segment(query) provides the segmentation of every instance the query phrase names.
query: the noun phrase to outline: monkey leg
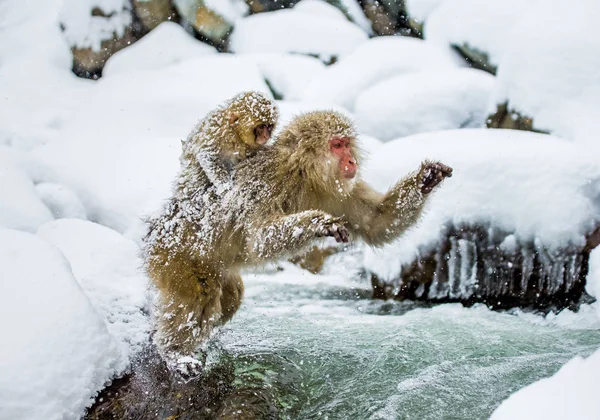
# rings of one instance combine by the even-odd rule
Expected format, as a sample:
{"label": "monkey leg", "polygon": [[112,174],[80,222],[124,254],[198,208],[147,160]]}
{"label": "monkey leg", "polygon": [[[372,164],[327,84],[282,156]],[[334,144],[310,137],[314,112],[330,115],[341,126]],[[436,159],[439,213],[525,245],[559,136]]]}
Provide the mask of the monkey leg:
{"label": "monkey leg", "polygon": [[240,307],[242,301],[244,290],[244,286],[241,278],[238,273],[227,272],[223,274],[222,281],[222,288],[221,301],[222,315],[220,323],[224,324],[231,320]]}
{"label": "monkey leg", "polygon": [[217,275],[203,275],[203,277],[193,277],[184,282],[171,283],[167,290],[161,290],[158,324],[156,339],[160,349],[164,352],[173,354],[188,355],[192,354],[201,342],[207,338],[215,324],[219,322],[222,315],[221,300],[221,290]]}

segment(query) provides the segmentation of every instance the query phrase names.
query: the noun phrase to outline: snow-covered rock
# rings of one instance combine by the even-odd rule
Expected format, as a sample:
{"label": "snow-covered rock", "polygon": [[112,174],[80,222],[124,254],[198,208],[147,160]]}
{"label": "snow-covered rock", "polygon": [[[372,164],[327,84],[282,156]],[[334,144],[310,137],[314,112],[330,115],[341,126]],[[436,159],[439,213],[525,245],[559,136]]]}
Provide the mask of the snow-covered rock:
{"label": "snow-covered rock", "polygon": [[45,224],[38,229],[37,234],[60,250],[69,262],[74,276],[96,310],[105,321],[112,336],[125,346],[126,353],[130,359],[147,343],[150,326],[146,313],[148,282],[141,270],[142,263],[139,257],[139,248],[133,241],[106,227],[87,221],[75,219],[62,219]]}
{"label": "snow-covered rock", "polygon": [[33,183],[24,171],[20,169],[5,149],[0,148],[0,226],[33,232],[42,224],[53,219],[51,212],[44,204],[38,195]]}
{"label": "snow-covered rock", "polygon": [[69,264],[58,250],[40,238],[28,233],[0,228],[0,327],[3,342],[0,352],[0,418],[7,419],[57,420],[78,419],[83,415],[85,408],[91,405],[96,394],[111,378],[123,371],[127,362],[105,325],[73,277]]}
{"label": "snow-covered rock", "polygon": [[216,48],[196,40],[179,25],[172,22],[163,22],[147,35],[134,44],[116,53],[107,61],[103,71],[103,78],[128,71],[139,71],[159,69],[182,61],[217,53]]}
{"label": "snow-covered rock", "polygon": [[386,141],[405,136],[422,132],[458,128],[477,128],[485,126],[490,98],[495,85],[495,78],[486,72],[465,68],[442,71],[426,71],[397,76],[383,81],[362,92],[355,101],[355,113],[358,127],[360,131]]}
{"label": "snow-covered rock", "polygon": [[130,2],[126,0],[66,0],[63,5],[60,16],[60,20],[64,35],[70,45],[81,49],[90,48],[94,51],[100,51],[102,41],[112,40],[115,36],[119,38],[123,36],[132,19]]}
{"label": "snow-covered rock", "polygon": [[323,62],[313,57],[295,54],[258,53],[260,54],[238,54],[237,56],[249,61],[258,66],[265,79],[271,86],[276,94],[280,94],[284,100],[298,100],[302,98],[306,89],[311,80],[321,76],[326,68]]}
{"label": "snow-covered rock", "polygon": [[314,79],[308,87],[304,96],[304,100],[318,100],[336,103],[348,109],[353,111],[357,96],[363,91],[373,85],[393,76],[423,70],[440,70],[457,68],[461,63],[459,57],[447,46],[442,47],[418,39],[396,36],[373,38],[361,44],[357,49],[334,65],[330,66],[322,76]]}
{"label": "snow-covered rock", "polygon": [[368,35],[373,35],[374,31],[373,30],[371,21],[367,18],[364,11],[361,6],[357,0],[340,0],[339,2],[340,6],[344,12],[351,20],[362,28]]}
{"label": "snow-covered rock", "polygon": [[366,180],[382,191],[386,190],[404,174],[414,171],[424,159],[439,160],[454,168],[453,177],[445,181],[429,200],[425,213],[417,225],[396,242],[376,250],[368,248],[365,253],[365,267],[383,280],[398,278],[402,264],[411,264],[421,254],[427,253],[439,243],[444,226],[448,223],[455,225],[490,224],[497,229],[506,232],[513,232],[517,241],[537,241],[550,252],[570,243],[581,246],[584,242],[584,235],[592,231],[594,226],[600,219],[600,198],[597,186],[600,181],[600,165],[594,154],[584,154],[576,144],[553,136],[510,130],[463,129],[426,133],[402,138],[385,144],[372,154],[364,174]]}
{"label": "snow-covered rock", "polygon": [[518,391],[507,398],[493,413],[489,420],[560,420],[568,418],[582,420],[594,420],[600,418],[600,399],[596,396],[600,385],[600,349],[587,358],[578,356],[569,361],[554,375],[534,383]]}
{"label": "snow-covered rock", "polygon": [[230,50],[237,53],[297,53],[317,56],[326,63],[335,58],[340,58],[349,53],[359,45],[367,40],[368,36],[360,27],[349,21],[321,15],[315,15],[292,9],[286,9],[273,12],[252,15],[238,21],[230,38]]}
{"label": "snow-covered rock", "polygon": [[56,219],[63,218],[70,218],[87,219],[86,211],[83,205],[75,193],[69,188],[63,185],[49,182],[42,182],[35,186],[37,193]]}
{"label": "snow-covered rock", "polygon": [[[575,0],[566,7],[558,0],[533,0],[526,2],[511,0],[497,2],[490,0],[446,0],[430,15],[425,27],[425,36],[427,40],[443,45],[464,45],[487,54],[490,63],[497,66],[498,83],[494,98],[496,104],[508,103],[508,108],[532,119],[534,129],[548,131],[567,138],[593,142],[600,127],[597,116],[600,110],[600,77],[593,69],[600,65],[600,34],[595,23],[600,19],[600,4],[593,0]],[[573,30],[563,22],[577,22],[577,30]]]}

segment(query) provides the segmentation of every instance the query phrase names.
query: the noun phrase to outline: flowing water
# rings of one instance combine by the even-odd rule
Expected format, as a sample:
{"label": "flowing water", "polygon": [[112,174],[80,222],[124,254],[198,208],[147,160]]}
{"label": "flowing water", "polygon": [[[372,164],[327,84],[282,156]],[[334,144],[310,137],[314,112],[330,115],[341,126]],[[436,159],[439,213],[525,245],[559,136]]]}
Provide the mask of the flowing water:
{"label": "flowing water", "polygon": [[349,283],[347,276],[339,274],[316,276],[290,266],[278,274],[245,275],[246,295],[243,307],[219,338],[219,345],[235,359],[237,384],[241,386],[258,386],[270,390],[288,418],[299,419],[485,419],[512,392],[538,379],[551,375],[575,355],[588,355],[600,347],[600,322],[594,307],[586,306],[578,313],[564,312],[557,316],[543,316],[518,312],[508,313],[492,312],[482,305],[467,309],[456,303],[428,308],[405,302],[386,302],[369,300],[370,292],[366,284]]}

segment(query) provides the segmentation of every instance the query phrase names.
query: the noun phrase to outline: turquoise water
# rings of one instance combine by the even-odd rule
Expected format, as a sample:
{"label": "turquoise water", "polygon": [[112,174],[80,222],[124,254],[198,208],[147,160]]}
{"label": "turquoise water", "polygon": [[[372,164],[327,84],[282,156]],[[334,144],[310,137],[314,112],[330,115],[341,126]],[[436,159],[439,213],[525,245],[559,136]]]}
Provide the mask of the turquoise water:
{"label": "turquoise water", "polygon": [[292,268],[276,274],[245,276],[246,294],[244,305],[234,320],[219,337],[220,345],[236,360],[238,385],[257,385],[270,389],[283,409],[283,415],[295,419],[485,419],[512,392],[540,378],[551,375],[574,355],[588,355],[600,347],[600,322],[593,307],[586,307],[578,314],[566,313],[546,318],[533,314],[493,312],[482,306],[467,309],[454,303],[426,309],[409,303],[370,301],[368,287],[363,284],[350,283],[341,276],[317,276]]}

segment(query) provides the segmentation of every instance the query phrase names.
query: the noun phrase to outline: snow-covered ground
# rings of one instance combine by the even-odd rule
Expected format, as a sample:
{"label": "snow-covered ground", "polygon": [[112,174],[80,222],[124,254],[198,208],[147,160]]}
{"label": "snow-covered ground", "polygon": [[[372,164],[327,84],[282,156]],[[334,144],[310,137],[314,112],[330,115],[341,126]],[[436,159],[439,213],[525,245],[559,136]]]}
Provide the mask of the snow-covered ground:
{"label": "snow-covered ground", "polygon": [[[426,41],[400,37],[370,38],[365,18],[353,0],[343,0],[352,22],[337,9],[316,0],[305,1],[292,9],[245,17],[234,9],[229,16],[235,23],[231,48],[237,54],[222,54],[194,39],[175,23],[163,23],[145,38],[111,57],[99,82],[79,79],[72,74],[69,44],[97,47],[109,32],[127,23],[124,13],[130,3],[119,0],[68,1],[6,0],[0,3],[0,308],[0,332],[5,343],[0,350],[0,418],[69,419],[79,418],[103,385],[126,370],[132,358],[149,338],[150,291],[138,257],[144,217],[162,207],[179,164],[180,142],[198,119],[225,99],[249,89],[280,95],[281,126],[300,112],[317,109],[336,109],[355,117],[368,160],[364,177],[382,191],[425,158],[439,159],[454,167],[456,173],[433,198],[420,225],[399,242],[382,249],[341,258],[336,274],[300,278],[293,267],[285,270],[301,284],[351,280],[341,275],[339,267],[355,267],[357,256],[382,277],[394,275],[402,258],[411,259],[419,248],[435,245],[441,222],[489,220],[523,238],[540,238],[548,247],[579,240],[600,217],[600,167],[597,140],[600,109],[600,36],[594,25],[600,9],[593,0],[576,0],[570,7],[550,7],[540,0],[495,2],[476,0],[410,0],[408,9],[425,22]],[[531,418],[522,405],[568,386],[564,401],[570,408],[579,403],[591,419],[600,415],[600,408],[586,394],[596,387],[592,373],[600,373],[597,353],[585,361],[575,360],[553,377],[518,393],[501,406],[495,418]],[[480,127],[499,101],[505,100],[554,135],[461,128]],[[498,77],[467,68],[449,44],[465,44],[487,51],[498,68]],[[114,27],[99,27],[87,13],[94,4],[114,12]],[[587,290],[600,296],[600,254],[594,252]],[[577,22],[577,32],[560,23],[569,16]],[[302,310],[318,313],[329,309],[314,303]],[[572,327],[582,320],[578,313],[563,320]],[[276,276],[262,276],[259,282],[278,281]],[[463,311],[476,319],[481,312]],[[382,418],[387,411],[381,410],[372,418]],[[367,325],[383,318],[370,316]],[[338,63],[324,66],[334,56]]]}

